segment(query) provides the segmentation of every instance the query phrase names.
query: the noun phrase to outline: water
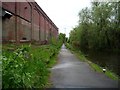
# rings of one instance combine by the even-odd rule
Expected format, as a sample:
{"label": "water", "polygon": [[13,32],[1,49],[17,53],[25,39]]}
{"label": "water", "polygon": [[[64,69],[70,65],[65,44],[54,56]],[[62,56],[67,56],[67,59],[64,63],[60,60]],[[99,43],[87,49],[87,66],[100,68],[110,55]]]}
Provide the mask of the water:
{"label": "water", "polygon": [[119,65],[120,61],[120,53],[115,53],[114,51],[114,53],[110,51],[105,52],[95,51],[89,51],[85,52],[84,50],[84,52],[87,56],[88,59],[97,64],[101,66],[102,67],[108,68],[110,70],[120,76],[120,63]]}

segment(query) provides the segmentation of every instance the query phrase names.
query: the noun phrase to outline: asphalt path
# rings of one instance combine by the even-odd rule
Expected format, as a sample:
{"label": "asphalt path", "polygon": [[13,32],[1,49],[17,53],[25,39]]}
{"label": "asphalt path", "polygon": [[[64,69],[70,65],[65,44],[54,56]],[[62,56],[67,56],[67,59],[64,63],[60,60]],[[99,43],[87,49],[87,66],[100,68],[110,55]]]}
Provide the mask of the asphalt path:
{"label": "asphalt path", "polygon": [[83,62],[81,61],[73,54],[67,49],[66,49],[65,45],[63,45],[58,56],[58,64],[56,65],[52,68],[51,69],[51,80],[53,84],[53,87],[56,88],[118,88],[118,81],[113,80],[107,77],[105,74],[96,72],[91,68],[87,62]]}

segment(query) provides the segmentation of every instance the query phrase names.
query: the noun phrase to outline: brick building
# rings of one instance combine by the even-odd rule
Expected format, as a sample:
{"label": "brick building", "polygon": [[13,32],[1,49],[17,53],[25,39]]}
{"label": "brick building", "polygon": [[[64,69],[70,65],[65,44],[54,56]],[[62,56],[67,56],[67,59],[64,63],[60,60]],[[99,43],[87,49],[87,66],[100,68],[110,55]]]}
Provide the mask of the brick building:
{"label": "brick building", "polygon": [[52,37],[57,38],[58,34],[58,29],[57,27],[47,15],[36,2],[29,2],[25,1],[27,2],[2,2],[2,38],[3,42],[18,42],[35,41],[41,43],[46,42],[44,41],[50,42],[50,41]]}

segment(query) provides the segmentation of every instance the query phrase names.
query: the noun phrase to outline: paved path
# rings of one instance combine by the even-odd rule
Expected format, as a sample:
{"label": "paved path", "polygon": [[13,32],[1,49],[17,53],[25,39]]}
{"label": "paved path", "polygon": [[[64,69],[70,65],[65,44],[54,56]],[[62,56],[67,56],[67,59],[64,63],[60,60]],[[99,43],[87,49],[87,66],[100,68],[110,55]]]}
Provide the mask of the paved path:
{"label": "paved path", "polygon": [[56,88],[111,88],[118,87],[118,81],[114,81],[110,79],[103,74],[102,73],[98,73],[92,70],[90,66],[85,62],[82,62],[76,58],[76,56],[72,54],[69,50],[68,51],[64,45],[63,45],[59,54],[58,59],[58,64],[51,69],[52,73],[51,78],[52,83],[53,81],[53,87]]}

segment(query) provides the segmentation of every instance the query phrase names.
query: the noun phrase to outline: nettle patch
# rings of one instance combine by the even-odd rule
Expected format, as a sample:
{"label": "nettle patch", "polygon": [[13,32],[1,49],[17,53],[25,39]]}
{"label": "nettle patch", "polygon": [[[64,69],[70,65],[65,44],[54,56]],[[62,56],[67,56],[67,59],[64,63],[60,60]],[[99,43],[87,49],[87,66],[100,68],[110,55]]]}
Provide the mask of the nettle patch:
{"label": "nettle patch", "polygon": [[3,60],[2,72],[3,78],[3,88],[41,88],[45,87],[46,84],[48,79],[49,72],[47,68],[47,65],[50,59],[56,52],[56,47],[51,46],[47,46],[35,48],[35,49],[30,46],[26,45],[28,46],[23,46],[18,48],[18,49],[12,51],[8,50],[3,50],[2,60]]}

